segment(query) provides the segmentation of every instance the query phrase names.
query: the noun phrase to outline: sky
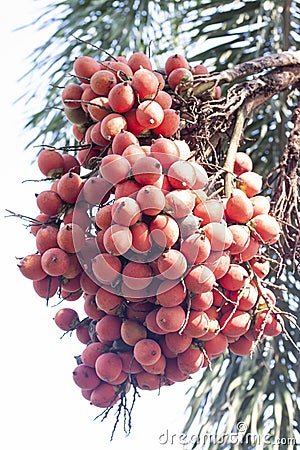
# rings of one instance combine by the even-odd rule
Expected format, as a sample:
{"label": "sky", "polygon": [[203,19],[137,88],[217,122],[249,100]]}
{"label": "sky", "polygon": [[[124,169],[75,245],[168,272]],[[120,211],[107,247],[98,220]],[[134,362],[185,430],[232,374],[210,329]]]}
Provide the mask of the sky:
{"label": "sky", "polygon": [[[132,450],[146,448],[153,450],[183,450],[180,434],[186,419],[185,411],[190,395],[187,390],[196,383],[198,375],[183,383],[152,392],[142,391],[133,409],[131,434],[126,438],[121,422],[111,443],[110,437],[115,418],[113,413],[104,421],[94,419],[100,410],[92,406],[82,397],[79,389],[72,380],[72,372],[76,365],[74,356],[80,354],[84,347],[74,336],[61,338],[62,334],[53,321],[54,313],[61,307],[46,306],[45,301],[35,294],[31,281],[21,275],[17,267],[17,259],[36,251],[34,238],[24,226],[25,222],[15,217],[7,217],[7,209],[32,217],[38,214],[34,195],[42,190],[41,185],[27,180],[40,178],[40,172],[32,162],[37,151],[33,146],[23,150],[36,132],[25,132],[24,127],[29,117],[29,110],[33,113],[38,104],[27,105],[17,100],[25,90],[33,91],[36,85],[28,79],[22,82],[18,81],[28,69],[28,56],[36,46],[47,39],[47,30],[26,29],[16,32],[12,30],[32,21],[37,14],[38,5],[48,4],[44,1],[17,0],[7,3],[0,30],[1,62],[1,122],[2,140],[1,163],[2,168],[0,205],[1,209],[2,288],[1,309],[2,319],[0,329],[2,368],[0,372],[1,423],[0,446],[8,450],[27,448],[31,450],[59,450],[64,449],[81,450],[85,448],[116,450]],[[184,441],[194,438],[188,435]]]}

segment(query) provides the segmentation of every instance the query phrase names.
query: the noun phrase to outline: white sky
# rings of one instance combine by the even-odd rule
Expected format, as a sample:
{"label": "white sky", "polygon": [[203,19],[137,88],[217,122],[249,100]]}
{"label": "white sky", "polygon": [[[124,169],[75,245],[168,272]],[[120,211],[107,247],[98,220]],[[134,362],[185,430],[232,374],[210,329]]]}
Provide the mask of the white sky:
{"label": "white sky", "polygon": [[[45,302],[34,293],[30,280],[25,279],[18,271],[16,258],[36,251],[34,239],[20,219],[4,217],[6,208],[32,217],[38,214],[34,194],[42,190],[42,184],[21,182],[26,179],[40,178],[39,170],[31,163],[36,153],[36,148],[24,149],[33,134],[25,133],[23,128],[28,118],[27,109],[21,102],[13,104],[26,88],[34,91],[34,85],[17,81],[28,69],[26,58],[37,44],[46,41],[46,31],[35,32],[31,29],[13,33],[13,29],[36,18],[37,6],[48,2],[28,0],[16,0],[6,3],[0,31],[1,59],[1,124],[2,138],[1,161],[2,168],[1,185],[1,247],[4,252],[2,256],[2,319],[0,329],[2,368],[0,372],[1,402],[1,447],[10,450],[20,449],[41,450],[65,449],[80,450],[84,448],[119,450],[152,449],[183,450],[178,438],[185,421],[184,413],[189,397],[185,392],[195,383],[196,377],[191,381],[163,388],[159,396],[157,392],[141,392],[142,397],[137,399],[132,418],[133,427],[130,436],[125,438],[120,424],[112,444],[109,440],[114,420],[113,415],[103,422],[93,419],[100,412],[82,397],[79,389],[72,380],[72,372],[76,365],[74,356],[80,354],[84,347],[75,337],[60,339],[61,333],[52,320],[57,308],[46,308]],[[166,443],[158,438],[168,430],[169,435],[177,435]]]}

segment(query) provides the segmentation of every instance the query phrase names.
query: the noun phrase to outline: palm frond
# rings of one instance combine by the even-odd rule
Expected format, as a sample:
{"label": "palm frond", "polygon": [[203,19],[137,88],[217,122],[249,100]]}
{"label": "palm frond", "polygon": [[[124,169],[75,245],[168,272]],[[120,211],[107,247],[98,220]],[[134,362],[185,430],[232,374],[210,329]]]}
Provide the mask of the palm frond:
{"label": "palm frond", "polygon": [[[213,363],[211,371],[207,368],[196,386],[188,404],[189,416],[183,431],[186,435],[197,435],[197,444],[201,444],[202,450],[225,450],[233,448],[242,448],[246,450],[258,449],[262,448],[267,450],[275,448],[280,449],[280,440],[286,444],[285,449],[291,450],[296,448],[296,434],[299,423],[299,404],[297,407],[297,368],[295,364],[295,350],[289,342],[281,339],[268,343],[251,357],[228,356]],[[286,356],[286,349],[291,356],[292,362]],[[297,339],[299,341],[299,332]]]}

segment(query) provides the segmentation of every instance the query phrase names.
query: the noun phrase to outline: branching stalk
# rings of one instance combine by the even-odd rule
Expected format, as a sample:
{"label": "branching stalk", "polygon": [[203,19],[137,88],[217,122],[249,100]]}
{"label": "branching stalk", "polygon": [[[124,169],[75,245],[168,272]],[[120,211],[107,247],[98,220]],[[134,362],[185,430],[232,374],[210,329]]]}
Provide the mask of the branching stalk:
{"label": "branching stalk", "polygon": [[233,132],[227,152],[227,154],[224,166],[225,173],[224,180],[224,189],[225,197],[230,197],[232,191],[233,181],[233,173],[235,157],[238,149],[243,132],[245,120],[245,110],[242,106],[242,108],[238,110],[237,116]]}

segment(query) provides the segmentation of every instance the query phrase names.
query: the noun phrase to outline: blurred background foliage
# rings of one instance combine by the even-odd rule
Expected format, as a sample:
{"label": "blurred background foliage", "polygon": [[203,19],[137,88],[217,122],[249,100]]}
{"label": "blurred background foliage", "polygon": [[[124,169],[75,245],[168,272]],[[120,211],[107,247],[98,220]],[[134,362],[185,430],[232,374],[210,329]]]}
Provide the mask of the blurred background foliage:
{"label": "blurred background foliage", "polygon": [[[161,68],[169,54],[183,53],[192,64],[203,62],[211,72],[218,72],[255,58],[285,51],[296,51],[300,40],[300,0],[256,0],[148,1],[128,0],[111,2],[98,0],[68,0],[41,4],[40,0],[32,0],[37,6],[37,17],[23,27],[49,29],[49,37],[45,42],[41,42],[28,57],[32,68],[22,77],[28,81],[28,90],[19,101],[29,103],[36,98],[40,106],[38,110],[30,110],[26,127],[35,131],[36,135],[26,148],[45,144],[56,146],[74,144],[70,124],[63,114],[60,93],[61,88],[74,80],[72,72],[75,58],[84,54],[100,60],[108,59],[107,52],[114,56],[129,55],[135,51],[144,51],[149,55],[157,68]],[[245,422],[244,440],[242,444],[222,440],[202,442],[200,449],[294,449],[297,445],[287,440],[294,436],[300,443],[299,428],[299,382],[300,378],[299,353],[294,344],[299,342],[299,329],[291,322],[287,320],[287,328],[294,343],[285,336],[281,336],[266,342],[252,358],[225,355],[212,364],[212,370],[206,368],[195,381],[195,389],[187,394],[189,417],[184,431],[196,433],[200,436],[236,433],[240,437],[244,434],[237,424]],[[286,146],[293,124],[290,119],[297,100],[297,95],[291,91],[278,94],[256,111],[245,130],[246,144],[241,149],[249,153],[254,163],[254,170],[265,176],[278,164]],[[287,260],[287,266],[278,280],[275,275],[270,280],[278,285],[277,295],[278,307],[299,318],[299,278],[297,272],[291,273],[291,266]],[[281,437],[287,438],[285,445],[274,445],[274,439]],[[261,444],[250,436],[266,436],[265,444]]]}

